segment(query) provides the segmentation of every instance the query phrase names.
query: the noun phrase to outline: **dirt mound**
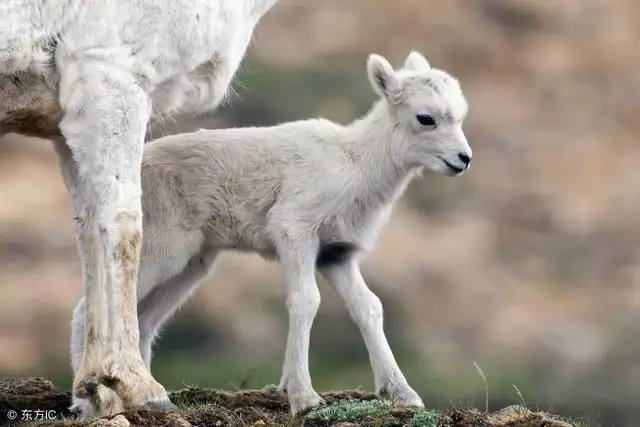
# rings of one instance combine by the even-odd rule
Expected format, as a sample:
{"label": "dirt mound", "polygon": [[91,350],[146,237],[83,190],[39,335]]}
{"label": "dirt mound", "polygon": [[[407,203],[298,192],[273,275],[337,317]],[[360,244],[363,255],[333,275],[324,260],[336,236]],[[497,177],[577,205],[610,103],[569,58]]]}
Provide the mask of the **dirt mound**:
{"label": "dirt mound", "polygon": [[0,381],[0,422],[4,425],[21,425],[39,423],[58,426],[126,427],[130,426],[177,427],[202,426],[250,426],[254,427],[273,426],[373,426],[454,427],[510,426],[515,427],[569,427],[575,424],[544,413],[535,413],[519,406],[513,406],[494,413],[486,413],[473,408],[449,410],[442,412],[397,406],[388,401],[378,399],[373,393],[358,391],[346,391],[323,393],[326,405],[295,417],[290,415],[286,397],[271,386],[258,390],[246,390],[231,392],[193,387],[171,392],[171,399],[182,409],[178,412],[164,412],[146,409],[132,410],[109,418],[87,421],[75,420],[68,411],[71,397],[69,392],[58,390],[51,381],[41,378],[17,378]]}

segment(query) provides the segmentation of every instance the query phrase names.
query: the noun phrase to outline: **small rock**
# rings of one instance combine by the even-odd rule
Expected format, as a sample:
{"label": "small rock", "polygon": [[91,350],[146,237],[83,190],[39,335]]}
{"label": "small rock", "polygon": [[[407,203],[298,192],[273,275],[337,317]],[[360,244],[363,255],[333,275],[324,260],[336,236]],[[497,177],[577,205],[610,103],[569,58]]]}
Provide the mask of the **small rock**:
{"label": "small rock", "polygon": [[110,419],[100,419],[90,424],[91,427],[130,427],[130,422],[122,415],[118,415]]}
{"label": "small rock", "polygon": [[259,420],[257,421],[252,425],[255,427],[261,427],[266,425],[264,421],[263,420]]}

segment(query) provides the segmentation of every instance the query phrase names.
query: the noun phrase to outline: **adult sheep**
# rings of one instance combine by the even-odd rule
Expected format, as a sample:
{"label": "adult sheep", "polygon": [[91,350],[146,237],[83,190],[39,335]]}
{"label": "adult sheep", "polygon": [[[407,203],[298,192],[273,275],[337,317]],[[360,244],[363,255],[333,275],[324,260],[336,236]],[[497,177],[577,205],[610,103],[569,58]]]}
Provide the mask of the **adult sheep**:
{"label": "adult sheep", "polygon": [[83,336],[84,352],[74,365],[75,375],[73,393],[77,408],[86,416],[99,416],[134,407],[173,408],[165,389],[150,374],[139,352],[139,329],[136,311],[136,289],[142,233],[140,172],[144,139],[150,120],[181,112],[199,113],[213,110],[224,98],[231,80],[244,55],[256,23],[278,0],[1,0],[0,5],[0,135],[12,132],[53,139],[59,157],[62,174],[75,210],[78,245],[83,268],[86,308]]}

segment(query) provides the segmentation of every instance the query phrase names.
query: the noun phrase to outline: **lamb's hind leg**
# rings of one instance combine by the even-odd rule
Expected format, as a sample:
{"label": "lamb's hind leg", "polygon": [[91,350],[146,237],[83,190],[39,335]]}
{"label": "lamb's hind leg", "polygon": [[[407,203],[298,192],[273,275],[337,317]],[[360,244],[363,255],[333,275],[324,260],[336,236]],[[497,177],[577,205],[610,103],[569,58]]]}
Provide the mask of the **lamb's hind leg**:
{"label": "lamb's hind leg", "polygon": [[[140,351],[148,369],[150,370],[153,341],[162,326],[186,301],[193,293],[204,278],[209,274],[213,267],[218,254],[218,250],[206,248],[195,254],[180,273],[167,281],[156,286],[138,302],[138,309],[140,333]],[[142,278],[144,281],[144,272]]]}
{"label": "lamb's hind leg", "polygon": [[141,238],[140,173],[144,136],[150,112],[150,103],[147,95],[135,82],[128,52],[96,48],[71,53],[63,45],[56,51],[60,75],[60,103],[65,113],[60,127],[77,167],[78,188],[72,193],[84,244],[80,245],[85,279],[86,325],[83,357],[74,382],[74,396],[90,397],[97,415],[111,414],[113,410],[109,402],[102,402],[96,393],[98,383],[112,388],[120,398],[124,407],[152,406],[171,407],[166,391],[148,372],[138,350],[139,334],[136,310],[136,286]]}
{"label": "lamb's hind leg", "polygon": [[396,362],[383,330],[383,309],[380,300],[367,286],[362,276],[356,259],[352,258],[341,263],[323,267],[320,271],[334,290],[343,298],[351,316],[358,325],[368,350],[376,387],[378,393],[388,393],[396,403],[408,405],[424,406],[420,397],[408,384]]}
{"label": "lamb's hind leg", "polygon": [[299,238],[291,238],[282,236],[276,241],[278,256],[285,270],[285,275],[288,283],[287,302],[289,318],[289,328],[282,374],[279,389],[287,392],[288,397],[292,412],[295,413],[323,403],[322,398],[313,390],[309,369],[308,357],[311,327],[320,303],[320,296],[315,277],[315,260],[318,247],[303,237]]}

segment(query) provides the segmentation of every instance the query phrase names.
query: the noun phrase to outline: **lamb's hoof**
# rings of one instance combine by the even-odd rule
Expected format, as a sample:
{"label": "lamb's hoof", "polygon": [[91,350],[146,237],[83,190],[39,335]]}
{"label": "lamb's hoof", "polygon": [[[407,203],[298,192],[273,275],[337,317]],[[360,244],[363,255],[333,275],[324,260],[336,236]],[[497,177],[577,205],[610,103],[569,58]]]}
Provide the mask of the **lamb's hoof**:
{"label": "lamb's hoof", "polygon": [[144,408],[149,409],[162,411],[169,412],[178,411],[179,408],[169,400],[159,400],[155,401],[150,401],[144,404]]}
{"label": "lamb's hoof", "polygon": [[300,395],[289,396],[290,405],[292,414],[297,415],[304,414],[310,410],[318,407],[326,405],[326,401],[313,391],[312,393],[307,393]]}
{"label": "lamb's hoof", "polygon": [[412,406],[420,408],[424,408],[424,403],[420,397],[411,387],[406,384],[393,384],[378,392],[378,395],[390,397],[395,404],[406,406]]}

